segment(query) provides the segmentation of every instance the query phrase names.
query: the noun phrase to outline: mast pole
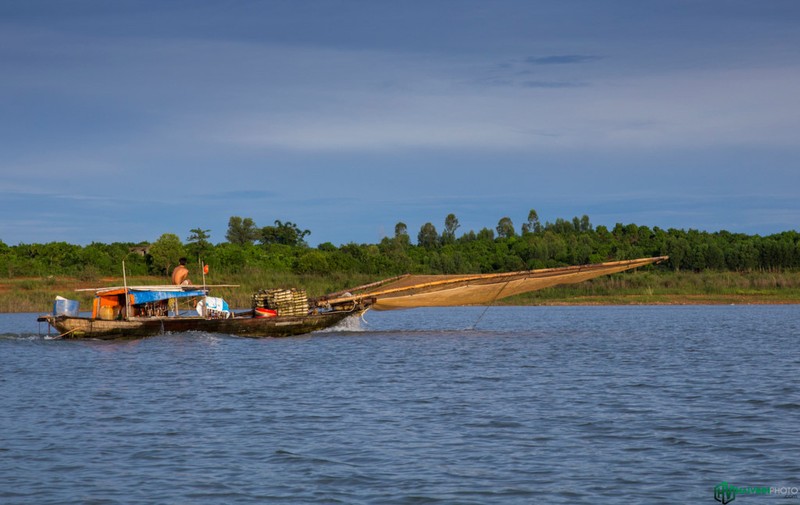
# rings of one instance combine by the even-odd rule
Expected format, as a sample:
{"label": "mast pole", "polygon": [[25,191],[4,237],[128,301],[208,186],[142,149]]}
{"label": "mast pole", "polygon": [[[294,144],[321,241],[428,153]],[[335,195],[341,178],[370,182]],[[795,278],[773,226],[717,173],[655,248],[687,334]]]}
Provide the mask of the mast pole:
{"label": "mast pole", "polygon": [[129,318],[130,304],[127,282],[125,263],[124,259],[122,260],[123,278],[125,294],[125,317],[126,321]]}
{"label": "mast pole", "polygon": [[203,313],[202,315],[204,318],[207,317],[207,313],[208,309],[207,310],[208,294],[206,288],[206,281],[205,270],[204,265],[202,259],[198,258],[199,263],[203,281],[203,290],[204,294],[203,309]]}
{"label": "mast pole", "polygon": [[206,281],[205,266],[204,262],[200,259],[199,258],[200,268],[200,269],[202,273],[203,282],[203,286],[204,292],[206,289]]}

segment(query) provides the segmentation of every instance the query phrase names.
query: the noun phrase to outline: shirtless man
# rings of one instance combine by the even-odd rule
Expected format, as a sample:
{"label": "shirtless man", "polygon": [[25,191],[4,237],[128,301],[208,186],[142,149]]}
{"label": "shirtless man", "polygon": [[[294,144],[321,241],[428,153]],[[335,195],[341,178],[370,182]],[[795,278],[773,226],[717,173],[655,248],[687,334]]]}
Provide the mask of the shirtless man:
{"label": "shirtless man", "polygon": [[180,258],[178,267],[177,265],[172,273],[172,281],[174,285],[192,285],[191,281],[188,279],[189,271],[186,266],[186,258]]}

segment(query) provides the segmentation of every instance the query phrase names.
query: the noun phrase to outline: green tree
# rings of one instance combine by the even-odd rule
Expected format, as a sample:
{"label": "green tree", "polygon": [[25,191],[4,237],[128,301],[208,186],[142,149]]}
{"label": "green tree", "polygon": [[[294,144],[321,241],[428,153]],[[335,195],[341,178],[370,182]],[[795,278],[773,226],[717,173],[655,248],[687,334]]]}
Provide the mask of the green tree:
{"label": "green tree", "polygon": [[456,241],[455,235],[457,230],[460,226],[459,222],[456,216],[451,213],[446,216],[444,228],[441,238],[443,244],[452,244]]}
{"label": "green tree", "polygon": [[489,228],[485,227],[480,230],[476,236],[476,240],[481,241],[494,241],[495,236],[494,231]]}
{"label": "green tree", "polygon": [[[87,280],[91,280],[101,274],[108,275],[119,275],[121,271],[121,264],[124,259],[126,263],[126,270],[131,271],[131,266],[135,263],[139,265],[146,264],[144,260],[144,255],[138,255],[134,254],[129,256],[130,251],[130,247],[125,247],[122,251],[116,252],[113,247],[102,243],[93,242],[81,249],[80,257],[84,271],[80,275]],[[147,273],[147,269],[139,268],[138,273]]]}
{"label": "green tree", "polygon": [[153,267],[156,273],[163,274],[169,274],[171,268],[177,265],[179,259],[185,255],[185,249],[179,237],[175,234],[167,233],[161,236],[150,248],[149,253],[153,260]]}
{"label": "green tree", "polygon": [[688,240],[682,236],[678,237],[672,236],[667,240],[667,253],[669,256],[669,262],[675,271],[679,271],[687,260],[690,252],[690,246]]}
{"label": "green tree", "polygon": [[394,243],[399,246],[404,247],[410,245],[410,238],[408,232],[407,225],[402,222],[398,222],[395,226],[394,239]]}
{"label": "green tree", "polygon": [[204,257],[206,253],[212,248],[212,244],[209,241],[210,236],[209,234],[210,230],[204,230],[200,228],[190,229],[191,234],[187,239],[188,242],[193,255],[198,258]]}
{"label": "green tree", "polygon": [[751,271],[755,269],[759,266],[759,255],[755,240],[749,237],[741,237],[729,246],[725,254],[726,258],[726,264],[729,269],[737,271]]}
{"label": "green tree", "polygon": [[294,223],[288,221],[283,223],[279,220],[275,220],[274,226],[267,226],[262,228],[260,232],[260,239],[263,244],[280,244],[292,246],[308,246],[304,240],[305,236],[312,234],[309,230],[302,230]]}
{"label": "green tree", "polygon": [[508,217],[502,217],[498,223],[496,230],[499,238],[510,238],[516,235],[513,224],[512,220]]}
{"label": "green tree", "polygon": [[439,241],[438,233],[435,227],[431,222],[423,224],[418,235],[418,245],[426,249],[433,249],[438,245]]}
{"label": "green tree", "polygon": [[546,223],[545,228],[547,230],[549,230],[560,235],[567,235],[575,232],[576,231],[572,223],[562,218],[557,218],[554,223]]}
{"label": "green tree", "polygon": [[293,270],[299,274],[313,274],[322,275],[330,273],[330,267],[326,254],[320,250],[308,249],[298,258]]}
{"label": "green tree", "polygon": [[723,250],[715,243],[711,243],[708,247],[706,254],[706,259],[707,267],[712,269],[719,270],[723,270],[725,267],[725,256]]}
{"label": "green tree", "polygon": [[402,236],[408,236],[408,232],[407,225],[403,222],[399,222],[395,225],[394,238],[398,238]]}
{"label": "green tree", "polygon": [[579,229],[580,231],[585,233],[587,232],[591,232],[593,228],[588,215],[584,214],[580,219],[579,224]]}
{"label": "green tree", "polygon": [[242,218],[237,216],[233,216],[229,219],[228,230],[226,234],[226,239],[232,244],[240,245],[253,244],[254,241],[259,238],[259,231],[251,218]]}
{"label": "green tree", "polygon": [[529,212],[527,222],[522,225],[522,231],[523,235],[533,233],[537,234],[541,232],[541,224],[539,220],[538,213],[532,208]]}

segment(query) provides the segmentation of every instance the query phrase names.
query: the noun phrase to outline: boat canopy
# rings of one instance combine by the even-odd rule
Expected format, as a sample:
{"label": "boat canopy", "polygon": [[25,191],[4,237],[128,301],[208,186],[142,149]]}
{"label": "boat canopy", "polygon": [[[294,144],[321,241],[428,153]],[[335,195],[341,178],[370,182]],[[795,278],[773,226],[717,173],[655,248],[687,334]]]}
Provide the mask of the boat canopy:
{"label": "boat canopy", "polygon": [[[193,289],[189,290],[181,289],[163,289],[159,287],[154,289],[150,288],[139,287],[135,288],[127,288],[130,304],[134,305],[171,299],[175,298],[194,297],[201,297],[206,295],[206,291],[201,289]],[[115,288],[98,290],[95,295],[100,298],[116,299],[121,296],[124,301],[125,288]]]}
{"label": "boat canopy", "polygon": [[175,298],[194,297],[201,297],[205,296],[206,292],[202,290],[193,290],[189,291],[130,291],[133,305],[164,300]]}
{"label": "boat canopy", "polygon": [[[167,312],[167,300],[194,297],[204,297],[208,291],[194,287],[165,286],[138,286],[134,287],[119,287],[95,289],[95,299],[93,304],[92,317],[103,319],[118,319],[128,303],[132,309],[131,316],[146,314],[151,315],[155,314],[160,315]],[[154,313],[153,304],[160,307]]]}

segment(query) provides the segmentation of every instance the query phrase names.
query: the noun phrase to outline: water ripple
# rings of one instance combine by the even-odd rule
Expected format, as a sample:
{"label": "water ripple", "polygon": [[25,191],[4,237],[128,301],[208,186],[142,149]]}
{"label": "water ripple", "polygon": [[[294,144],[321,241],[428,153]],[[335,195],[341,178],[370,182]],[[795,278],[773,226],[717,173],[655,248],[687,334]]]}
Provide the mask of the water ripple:
{"label": "water ripple", "polygon": [[800,359],[793,351],[800,322],[800,308],[788,307],[589,307],[471,308],[375,313],[344,327],[299,338],[255,340],[195,332],[127,342],[78,342],[47,339],[23,316],[0,314],[0,502],[5,504],[286,503],[552,503],[711,502],[714,485],[724,480],[737,485],[798,484],[800,443],[795,435],[800,413],[800,385],[794,379]]}

